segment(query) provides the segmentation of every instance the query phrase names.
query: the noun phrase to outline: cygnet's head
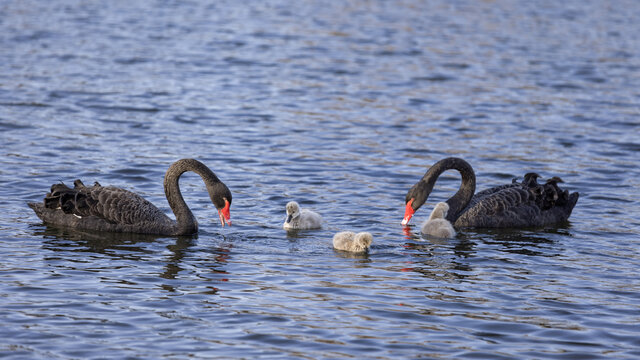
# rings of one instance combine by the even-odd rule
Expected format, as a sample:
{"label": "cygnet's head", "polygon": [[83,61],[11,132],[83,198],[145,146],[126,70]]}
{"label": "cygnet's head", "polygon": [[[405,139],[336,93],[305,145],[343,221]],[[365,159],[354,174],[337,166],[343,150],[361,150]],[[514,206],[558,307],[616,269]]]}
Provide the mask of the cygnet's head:
{"label": "cygnet's head", "polygon": [[367,232],[360,232],[355,235],[354,240],[354,244],[356,247],[358,252],[359,251],[366,251],[370,246],[372,242],[373,238],[371,233]]}
{"label": "cygnet's head", "polygon": [[446,202],[441,202],[437,203],[430,216],[430,219],[442,219],[446,218],[447,214],[448,214],[449,206]]}
{"label": "cygnet's head", "polygon": [[286,211],[287,217],[285,222],[287,223],[291,222],[292,219],[297,218],[300,214],[300,209],[298,203],[294,201],[290,201],[290,202],[286,204]]}

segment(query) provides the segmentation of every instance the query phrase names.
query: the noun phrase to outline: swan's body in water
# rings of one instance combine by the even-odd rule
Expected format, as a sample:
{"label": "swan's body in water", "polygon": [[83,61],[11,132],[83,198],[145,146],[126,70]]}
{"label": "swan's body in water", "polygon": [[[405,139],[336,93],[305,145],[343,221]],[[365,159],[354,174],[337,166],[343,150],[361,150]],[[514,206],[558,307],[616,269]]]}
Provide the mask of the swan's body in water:
{"label": "swan's body in water", "polygon": [[[527,173],[522,183],[515,182],[495,187],[475,193],[476,181],[474,172],[470,165],[462,159],[451,157],[439,161],[430,168],[419,182],[414,185],[408,192],[405,199],[405,214],[402,224],[406,225],[413,215],[427,200],[440,174],[449,169],[454,169],[461,173],[462,180],[460,188],[455,195],[446,201],[449,206],[449,212],[445,218],[457,228],[470,227],[497,228],[543,226],[567,221],[579,197],[578,193],[570,193],[566,190],[561,190],[557,185],[559,178],[552,178],[549,183],[542,186],[537,183],[536,178],[540,176],[535,173]],[[553,193],[561,194],[553,201]]]}
{"label": "swan's body in water", "polygon": [[333,247],[338,250],[352,252],[364,252],[368,251],[373,239],[372,235],[370,233],[366,232],[355,233],[350,231],[341,231],[343,232],[336,233],[333,238]]}
{"label": "swan's body in water", "polygon": [[305,209],[301,209],[298,203],[294,201],[291,201],[286,204],[286,218],[282,228],[289,230],[314,229],[322,228],[322,217],[318,213]]}
{"label": "swan's body in water", "polygon": [[192,171],[201,176],[205,183],[211,200],[217,209],[221,223],[231,225],[230,217],[231,193],[227,187],[208,167],[195,159],[181,159],[172,164],[165,174],[164,183],[165,193],[169,204],[176,217],[176,221],[172,220],[154,205],[137,194],[117,187],[103,186],[97,183],[93,186],[87,187],[79,180],[74,181],[74,188],[70,188],[63,184],[54,184],[42,203],[28,203],[42,221],[48,224],[87,230],[129,233],[136,233],[166,235],[190,235],[198,232],[197,221],[182,197],[179,187],[179,178],[184,172]]}
{"label": "swan's body in water", "polygon": [[442,238],[450,238],[455,237],[456,233],[452,225],[446,218],[449,208],[448,204],[445,202],[441,202],[436,205],[429,218],[422,226],[421,232],[425,234]]}

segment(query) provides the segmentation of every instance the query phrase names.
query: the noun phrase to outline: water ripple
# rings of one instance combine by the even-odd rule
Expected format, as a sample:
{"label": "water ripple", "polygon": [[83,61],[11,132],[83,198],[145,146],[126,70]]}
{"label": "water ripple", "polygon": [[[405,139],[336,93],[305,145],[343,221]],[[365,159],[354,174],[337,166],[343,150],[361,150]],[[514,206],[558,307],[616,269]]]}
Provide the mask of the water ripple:
{"label": "water ripple", "polygon": [[[7,51],[0,52],[0,136],[2,155],[0,170],[0,247],[2,254],[0,356],[11,358],[93,358],[97,357],[204,358],[226,357],[361,358],[638,358],[639,306],[637,272],[640,225],[637,205],[639,76],[637,2],[627,1],[612,7],[597,1],[539,4],[535,2],[376,2],[322,3],[272,1],[257,3],[160,2],[151,6],[140,2],[98,3],[20,1],[1,4],[0,42]],[[198,175],[184,174],[179,184],[201,227],[197,236],[180,238],[83,232],[44,226],[25,204],[41,200],[52,184],[80,178],[137,192],[170,214],[162,184],[165,171],[175,159],[196,157],[211,167],[233,192],[232,227],[222,227]],[[479,191],[531,172],[562,177],[566,187],[582,195],[569,223],[540,229],[465,230],[449,241],[420,235],[419,226],[435,202],[449,198],[461,184],[459,174],[446,171],[409,229],[401,228],[404,195],[433,162],[447,156],[465,157],[475,169]],[[326,224],[320,231],[282,231],[285,203],[292,199],[323,214]],[[332,249],[332,235],[341,230],[371,231],[375,240],[368,254],[349,254]]]}

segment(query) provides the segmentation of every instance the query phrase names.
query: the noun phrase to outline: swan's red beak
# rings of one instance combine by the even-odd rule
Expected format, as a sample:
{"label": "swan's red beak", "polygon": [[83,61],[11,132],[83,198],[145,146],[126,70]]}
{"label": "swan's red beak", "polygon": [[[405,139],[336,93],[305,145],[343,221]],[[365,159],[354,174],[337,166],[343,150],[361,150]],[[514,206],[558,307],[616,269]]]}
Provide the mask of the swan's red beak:
{"label": "swan's red beak", "polygon": [[230,204],[225,198],[225,204],[224,208],[218,210],[221,223],[221,224],[224,228],[225,224],[225,223],[230,226],[232,225],[230,217]]}
{"label": "swan's red beak", "polygon": [[412,204],[414,200],[413,197],[406,205],[404,217],[402,221],[402,225],[407,225],[409,221],[412,217],[415,211],[412,207]]}

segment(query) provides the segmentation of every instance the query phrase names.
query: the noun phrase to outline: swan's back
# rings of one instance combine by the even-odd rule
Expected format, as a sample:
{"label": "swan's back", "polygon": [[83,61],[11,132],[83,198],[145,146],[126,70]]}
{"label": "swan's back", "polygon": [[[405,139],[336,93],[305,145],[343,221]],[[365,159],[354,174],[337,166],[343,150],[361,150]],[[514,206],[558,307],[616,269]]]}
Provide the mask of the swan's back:
{"label": "swan's back", "polygon": [[578,193],[569,194],[566,190],[561,193],[565,195],[553,201],[553,205],[549,207],[549,196],[539,184],[529,182],[524,184],[515,183],[496,187],[477,193],[472,199],[467,207],[455,221],[455,227],[484,227],[493,228],[542,226],[567,221],[579,197]]}
{"label": "swan's back", "polygon": [[494,196],[501,191],[506,189],[519,188],[523,187],[517,183],[513,183],[511,184],[507,184],[493,187],[476,193],[471,199],[469,203],[466,207],[466,209],[469,209],[488,198]]}
{"label": "swan's back", "polygon": [[75,180],[73,189],[63,184],[54,184],[51,188],[51,192],[46,195],[43,203],[30,203],[29,205],[44,222],[63,226],[102,231],[153,233],[170,233],[173,225],[171,219],[151,203],[135,193],[116,187],[95,185],[90,187],[84,186],[80,180]]}

